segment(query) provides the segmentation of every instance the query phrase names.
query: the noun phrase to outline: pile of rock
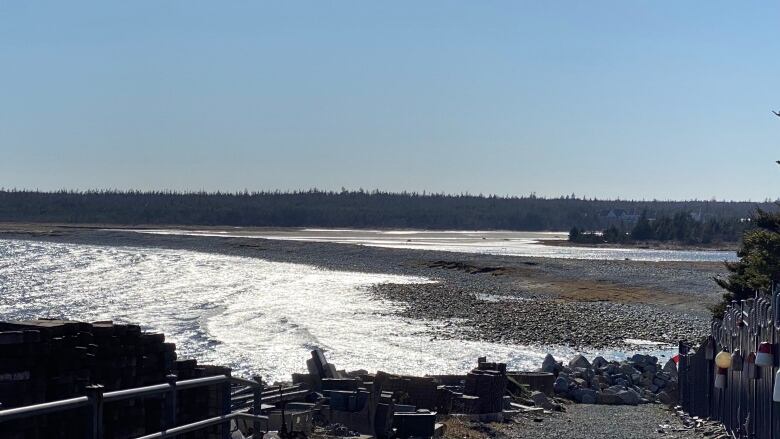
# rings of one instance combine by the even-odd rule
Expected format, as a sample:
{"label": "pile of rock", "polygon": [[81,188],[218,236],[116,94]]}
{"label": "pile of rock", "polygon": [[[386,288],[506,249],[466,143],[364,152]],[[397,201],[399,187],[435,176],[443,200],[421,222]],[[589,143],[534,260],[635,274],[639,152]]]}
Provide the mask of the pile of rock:
{"label": "pile of rock", "polygon": [[657,358],[652,356],[637,354],[624,361],[608,361],[599,356],[591,361],[579,354],[566,364],[555,360],[553,356],[548,354],[542,363],[541,371],[555,373],[554,391],[556,395],[570,399],[580,403],[595,404],[628,405],[657,402],[669,405],[676,403],[678,396],[676,363],[670,359],[662,368]]}

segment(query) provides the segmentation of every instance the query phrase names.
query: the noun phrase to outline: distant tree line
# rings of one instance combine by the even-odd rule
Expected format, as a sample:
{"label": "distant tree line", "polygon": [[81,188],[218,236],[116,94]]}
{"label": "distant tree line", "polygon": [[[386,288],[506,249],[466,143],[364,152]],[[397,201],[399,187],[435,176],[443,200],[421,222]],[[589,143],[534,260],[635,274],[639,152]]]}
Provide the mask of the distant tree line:
{"label": "distant tree line", "polygon": [[670,216],[665,216],[651,220],[644,211],[631,229],[623,229],[612,225],[601,232],[585,232],[574,226],[569,233],[569,240],[572,242],[594,244],[603,243],[622,243],[640,241],[647,241],[674,242],[686,244],[708,244],[726,242],[738,242],[747,228],[751,225],[750,219],[738,218],[711,218],[704,220],[695,218],[690,213],[682,211]]}
{"label": "distant tree line", "polygon": [[[716,236],[726,236],[736,219],[748,217],[759,207],[769,210],[777,208],[771,203],[708,201],[634,201],[585,199],[569,196],[556,198],[496,196],[354,191],[341,191],[249,192],[227,193],[148,191],[118,191],[112,190],[43,192],[39,191],[0,189],[0,221],[122,224],[131,225],[224,225],[233,226],[403,228],[487,230],[568,230],[574,225],[580,230],[626,229],[633,226],[640,211],[658,219],[651,224],[654,236],[678,235],[675,220],[677,214],[697,212],[709,222],[685,225],[685,236],[704,236],[711,229],[719,226]],[[671,217],[669,226],[660,227],[666,217]]]}

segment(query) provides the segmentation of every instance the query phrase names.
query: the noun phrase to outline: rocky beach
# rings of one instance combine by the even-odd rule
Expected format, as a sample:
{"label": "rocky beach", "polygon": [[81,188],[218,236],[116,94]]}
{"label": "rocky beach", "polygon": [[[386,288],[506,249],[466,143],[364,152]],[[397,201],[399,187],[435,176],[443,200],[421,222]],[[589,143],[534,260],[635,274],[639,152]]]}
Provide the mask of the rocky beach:
{"label": "rocky beach", "polygon": [[562,345],[578,348],[630,347],[647,342],[673,345],[682,340],[693,340],[705,334],[709,326],[709,307],[719,299],[720,291],[711,278],[724,272],[723,264],[708,262],[649,262],[645,261],[560,259],[506,256],[371,247],[357,245],[231,237],[153,235],[113,228],[23,224],[7,224],[0,228],[0,238],[111,246],[150,247],[187,250],[257,258],[273,261],[307,264],[331,270],[421,276],[435,281],[421,284],[379,284],[370,288],[376,300],[390,300],[401,305],[398,314],[432,323],[430,336],[534,345]]}
{"label": "rocky beach", "polygon": [[[709,307],[719,300],[720,293],[712,278],[725,272],[722,263],[707,262],[564,259],[374,247],[335,243],[287,241],[230,236],[198,236],[151,234],[117,228],[19,224],[0,225],[0,238],[21,242],[87,246],[94,252],[131,249],[139,255],[138,249],[165,249],[169,261],[175,261],[179,254],[199,253],[319,267],[327,277],[336,272],[371,275],[413,276],[421,282],[382,282],[365,285],[364,298],[376,314],[388,313],[397,322],[421,322],[426,341],[450,340],[453,347],[472,342],[485,342],[484,346],[532,346],[539,352],[614,352],[610,360],[594,355],[539,358],[529,369],[555,373],[554,392],[546,395],[536,392],[520,396],[519,403],[539,408],[520,412],[501,423],[484,423],[455,417],[447,420],[447,437],[504,438],[549,437],[598,437],[608,431],[611,437],[698,437],[702,434],[719,434],[718,426],[700,428],[680,414],[663,407],[675,403],[676,373],[668,355],[680,340],[694,341],[707,333],[710,322]],[[616,352],[661,352],[666,358],[638,355],[620,359]],[[219,350],[221,342],[206,340],[197,350]],[[227,263],[220,270],[237,269]],[[190,290],[194,287],[188,283],[180,288]],[[320,296],[317,301],[328,301],[328,296]]]}

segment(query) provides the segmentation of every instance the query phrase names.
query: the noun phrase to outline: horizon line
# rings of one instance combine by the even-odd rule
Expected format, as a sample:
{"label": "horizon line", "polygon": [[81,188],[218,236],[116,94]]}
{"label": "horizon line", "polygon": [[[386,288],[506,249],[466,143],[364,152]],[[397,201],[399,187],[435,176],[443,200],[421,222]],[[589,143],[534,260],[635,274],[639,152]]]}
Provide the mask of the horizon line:
{"label": "horizon line", "polygon": [[354,189],[347,189],[343,187],[339,190],[321,189],[315,187],[307,189],[301,189],[225,190],[133,189],[104,188],[47,190],[24,188],[8,188],[0,186],[0,193],[68,194],[73,195],[119,194],[140,195],[169,195],[186,196],[190,195],[211,196],[272,196],[316,194],[333,195],[380,195],[417,197],[472,198],[514,200],[556,200],[639,203],[681,203],[688,202],[711,203],[744,203],[767,204],[780,204],[780,198],[771,199],[765,198],[762,202],[750,199],[737,200],[718,199],[714,197],[709,199],[694,198],[690,199],[628,198],[605,198],[582,196],[578,196],[573,193],[565,195],[553,196],[536,195],[535,191],[527,194],[514,195],[484,194],[473,194],[467,191],[459,193],[449,192],[417,191],[405,190],[397,191],[376,189],[366,190],[362,188]]}

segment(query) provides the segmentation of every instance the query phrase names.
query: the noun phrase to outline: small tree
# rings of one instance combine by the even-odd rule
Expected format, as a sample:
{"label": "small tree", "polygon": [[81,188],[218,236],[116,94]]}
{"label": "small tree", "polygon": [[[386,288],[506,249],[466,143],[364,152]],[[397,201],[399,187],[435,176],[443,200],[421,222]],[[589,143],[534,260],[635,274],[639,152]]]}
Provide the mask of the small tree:
{"label": "small tree", "polygon": [[769,213],[759,209],[752,220],[755,226],[744,233],[741,246],[737,253],[739,261],[726,263],[726,267],[730,274],[725,278],[716,278],[716,283],[727,291],[723,297],[723,301],[713,309],[715,316],[720,317],[728,304],[733,300],[743,300],[753,297],[756,292],[767,293],[771,290],[772,284],[780,280],[780,213]]}

